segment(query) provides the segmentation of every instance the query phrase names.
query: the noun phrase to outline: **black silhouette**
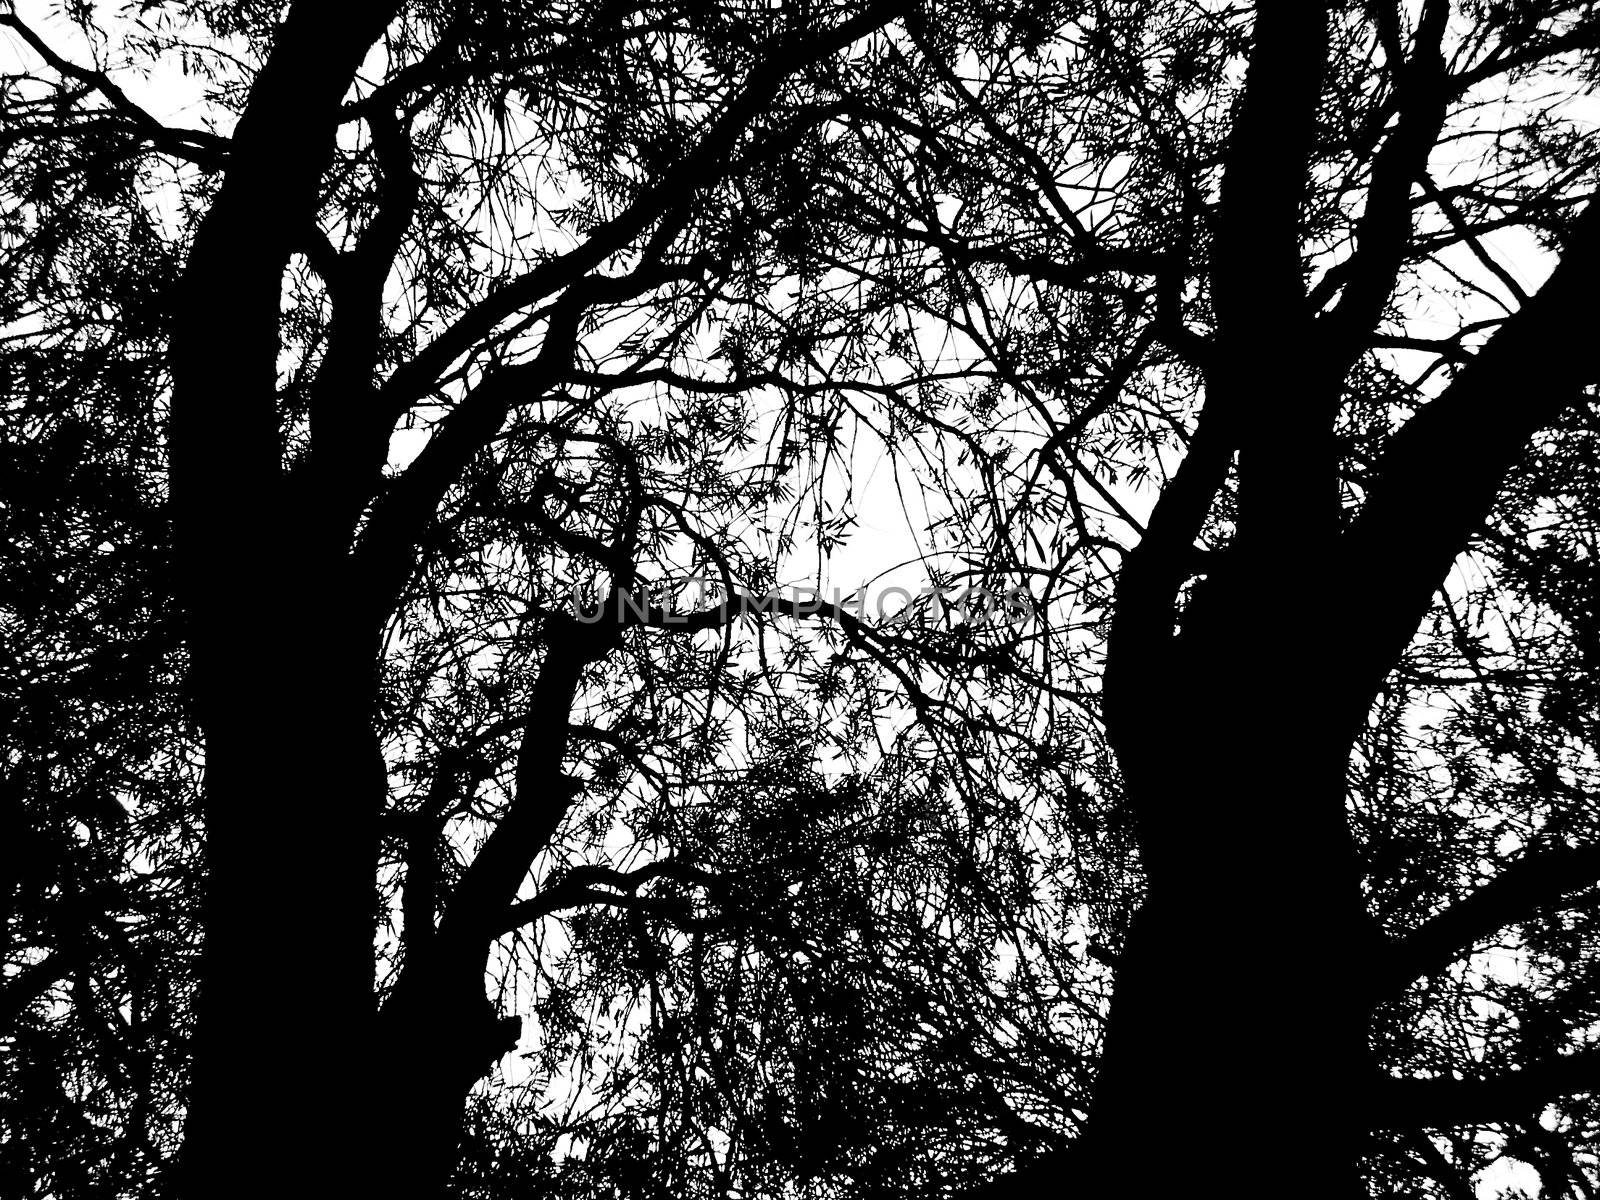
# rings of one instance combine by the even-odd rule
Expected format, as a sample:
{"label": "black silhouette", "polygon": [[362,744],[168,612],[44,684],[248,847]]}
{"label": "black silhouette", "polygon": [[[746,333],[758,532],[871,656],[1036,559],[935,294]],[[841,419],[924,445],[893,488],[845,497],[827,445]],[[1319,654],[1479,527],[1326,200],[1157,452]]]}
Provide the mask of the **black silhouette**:
{"label": "black silhouette", "polygon": [[[298,3],[0,17],[18,68],[4,77],[4,768],[3,1187],[13,1195],[1032,1195],[1042,1193],[1469,1196],[1531,1177],[1551,1197],[1596,1189],[1597,726],[1600,362],[1591,345],[1600,250],[1594,105],[1600,14],[1592,2],[974,4],[949,9],[867,1],[823,6]],[[897,611],[786,587],[797,559],[827,565],[865,547],[876,568],[911,554],[929,587]]]}

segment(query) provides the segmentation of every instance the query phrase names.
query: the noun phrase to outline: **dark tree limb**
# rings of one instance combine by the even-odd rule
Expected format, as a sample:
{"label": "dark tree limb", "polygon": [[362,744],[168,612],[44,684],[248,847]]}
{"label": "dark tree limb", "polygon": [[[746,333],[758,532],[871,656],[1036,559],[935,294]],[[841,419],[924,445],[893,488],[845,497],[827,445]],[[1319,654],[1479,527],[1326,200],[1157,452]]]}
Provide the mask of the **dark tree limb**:
{"label": "dark tree limb", "polygon": [[1600,1091],[1600,1049],[1590,1048],[1502,1074],[1474,1078],[1388,1079],[1376,1085],[1368,1112],[1371,1127],[1394,1129],[1441,1129],[1465,1126],[1516,1123],[1560,1098]]}
{"label": "dark tree limb", "polygon": [[1356,248],[1348,265],[1341,299],[1326,319],[1337,362],[1345,368],[1366,348],[1369,336],[1387,306],[1412,242],[1412,185],[1425,178],[1430,155],[1441,133],[1449,102],[1441,44],[1450,9],[1447,0],[1428,0],[1423,9],[1410,58],[1393,62],[1398,96],[1398,120],[1374,157],[1362,216],[1356,227]]}
{"label": "dark tree limb", "polygon": [[1357,721],[1428,611],[1451,566],[1488,517],[1504,481],[1534,436],[1551,424],[1600,374],[1600,362],[1592,355],[1592,288],[1600,262],[1600,203],[1577,219],[1560,261],[1548,281],[1514,317],[1508,319],[1438,398],[1425,405],[1395,436],[1374,469],[1367,500],[1342,540],[1344,622],[1339,632],[1344,718]]}
{"label": "dark tree limb", "polygon": [[662,878],[709,888],[721,883],[719,877],[706,870],[678,860],[666,859],[627,872],[594,865],[580,865],[545,887],[534,897],[511,906],[504,915],[499,933],[507,933],[560,911],[589,904],[600,903],[679,915],[687,911],[682,903],[641,897],[636,893],[644,884]]}
{"label": "dark tree limb", "polygon": [[115,112],[128,119],[133,129],[159,151],[192,162],[210,172],[222,170],[226,163],[231,140],[207,130],[166,126],[135,102],[103,71],[83,67],[65,58],[50,47],[39,34],[9,9],[0,13],[0,26],[9,27],[53,69],[63,76],[86,84],[106,98]]}
{"label": "dark tree limb", "polygon": [[1283,328],[1286,321],[1304,319],[1305,297],[1301,250],[1301,217],[1328,44],[1327,0],[1278,0],[1258,5],[1246,83],[1229,138],[1222,182],[1212,275],[1219,327],[1224,337],[1258,338]]}
{"label": "dark tree limb", "polygon": [[551,617],[544,632],[546,652],[522,724],[523,733],[516,758],[512,801],[462,876],[439,927],[439,939],[451,941],[456,952],[474,963],[500,928],[502,913],[511,905],[534,859],[554,834],[583,785],[561,771],[569,739],[569,716],[585,668],[612,647],[615,631],[583,627],[569,617]]}
{"label": "dark tree limb", "polygon": [[310,393],[309,502],[339,553],[347,548],[357,520],[377,486],[387,457],[390,426],[376,400],[376,367],[383,330],[383,290],[415,212],[421,190],[409,128],[393,113],[374,109],[369,116],[373,152],[380,166],[375,212],[350,253],[338,256],[327,278],[332,309],[325,354]]}
{"label": "dark tree limb", "polygon": [[588,309],[584,292],[594,293],[592,287],[573,289],[552,307],[541,350],[531,363],[490,368],[483,378],[439,424],[418,456],[385,490],[376,503],[356,545],[353,566],[368,609],[378,619],[387,618],[416,565],[417,541],[446,493],[470,462],[499,432],[512,408],[524,398],[540,396],[566,373],[575,352],[581,320]]}
{"label": "dark tree limb", "polygon": [[1554,908],[1565,906],[1600,881],[1600,845],[1549,849],[1531,853],[1505,867],[1496,876],[1428,920],[1412,932],[1394,943],[1378,982],[1380,994],[1392,992],[1416,979],[1439,971],[1500,930]]}

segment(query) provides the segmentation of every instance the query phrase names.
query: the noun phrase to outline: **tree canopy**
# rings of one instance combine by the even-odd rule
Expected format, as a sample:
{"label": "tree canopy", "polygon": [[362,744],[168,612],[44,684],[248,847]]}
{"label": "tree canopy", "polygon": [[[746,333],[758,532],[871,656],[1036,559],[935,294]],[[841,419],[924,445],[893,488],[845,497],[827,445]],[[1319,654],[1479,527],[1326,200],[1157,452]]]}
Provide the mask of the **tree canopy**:
{"label": "tree canopy", "polygon": [[3,156],[4,585],[3,1167],[8,1195],[203,1197],[238,1190],[470,1196],[999,1196],[1228,1186],[1242,1195],[1588,1195],[1598,1187],[1596,829],[1600,364],[1593,351],[1600,12],[1592,2],[1088,0],[1062,4],[358,3],[337,6],[177,3],[8,13]]}

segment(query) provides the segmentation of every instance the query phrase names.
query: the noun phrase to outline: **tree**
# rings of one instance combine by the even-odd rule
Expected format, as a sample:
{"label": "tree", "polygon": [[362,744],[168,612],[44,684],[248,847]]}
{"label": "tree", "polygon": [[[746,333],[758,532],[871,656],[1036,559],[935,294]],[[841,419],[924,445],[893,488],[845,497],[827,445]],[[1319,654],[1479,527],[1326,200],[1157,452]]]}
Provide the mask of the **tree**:
{"label": "tree", "polygon": [[[170,590],[181,606],[186,698],[204,753],[203,931],[180,1192],[203,1196],[232,1188],[244,1163],[264,1190],[438,1190],[454,1168],[465,1094],[518,1040],[483,991],[492,950],[526,923],[587,903],[678,915],[706,872],[669,854],[631,869],[560,861],[560,848],[611,849],[605,803],[566,845],[553,842],[589,772],[620,756],[678,764],[686,788],[728,736],[728,691],[758,686],[727,677],[728,653],[649,649],[676,624],[643,591],[697,569],[760,585],[738,518],[786,484],[742,461],[751,421],[720,395],[747,390],[736,329],[724,345],[734,378],[687,403],[638,408],[656,367],[697,356],[732,284],[755,289],[781,260],[782,166],[829,109],[817,78],[889,18],[887,8],[746,11],[651,5],[565,11],[538,6],[299,6],[286,12],[216,5],[138,15],[112,43],[144,65],[183,62],[204,81],[216,128],[165,126],[104,70],[72,60],[16,16],[6,21],[42,68],[9,83],[23,113],[11,150],[44,156],[13,197],[20,364],[56,363],[77,384],[158,337],[170,376],[138,381],[133,426],[87,397],[96,418],[154,448],[148,420],[165,407],[168,470],[157,491],[171,530]],[[131,315],[141,292],[107,291],[81,265],[123,224],[186,264],[144,328]],[[613,602],[596,622],[574,616],[569,600],[597,574]],[[633,816],[642,846],[672,846],[676,834],[660,811]],[[726,626],[744,611],[731,590],[690,629]],[[587,688],[616,687],[597,722],[573,721]],[[383,897],[401,911],[400,943],[385,943]],[[555,858],[537,895],[524,894],[541,855]],[[679,898],[639,896],[652,880],[678,886]],[[69,297],[53,312],[36,303],[56,289]],[[84,17],[90,51],[106,34]]]}
{"label": "tree", "polygon": [[[1115,985],[1083,1136],[1041,1175],[1159,1195],[1220,1170],[1238,1194],[1354,1195],[1383,1182],[1468,1195],[1472,1173],[1504,1153],[1537,1165],[1551,1190],[1580,1185],[1592,1144],[1593,747],[1584,649],[1594,635],[1586,579],[1593,515],[1581,460],[1593,424],[1597,365],[1587,343],[1600,222],[1592,205],[1597,147],[1576,112],[1592,93],[1600,20],[1587,4],[1377,4],[1074,4],[1048,14],[992,9],[964,25],[909,22],[902,69],[923,81],[909,110],[890,113],[860,92],[857,206],[834,234],[835,261],[920,320],[954,328],[956,353],[985,357],[1010,388],[903,398],[908,420],[959,428],[984,466],[984,489],[958,542],[992,547],[994,573],[1030,572],[1104,622],[1104,640],[1061,634],[1037,647],[1058,680],[1091,680],[1119,769],[1113,801],[1135,830],[1143,893],[1130,927],[1101,929],[1115,948]],[[1510,944],[1525,958],[1522,973],[1497,975],[1486,950]]]}

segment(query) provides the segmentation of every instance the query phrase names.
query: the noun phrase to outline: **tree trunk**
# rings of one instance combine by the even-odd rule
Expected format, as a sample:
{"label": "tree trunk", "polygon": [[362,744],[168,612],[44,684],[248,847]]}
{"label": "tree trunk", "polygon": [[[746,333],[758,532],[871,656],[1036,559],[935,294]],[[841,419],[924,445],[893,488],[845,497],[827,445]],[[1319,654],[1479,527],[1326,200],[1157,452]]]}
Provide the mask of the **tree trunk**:
{"label": "tree trunk", "polygon": [[[1312,1196],[1349,1198],[1364,1195],[1358,1168],[1363,1136],[1355,1100],[1369,1070],[1363,1016],[1350,984],[1360,926],[1356,916],[1312,883],[1318,868],[1296,855],[1267,864],[1209,845],[1196,851],[1211,861],[1180,884],[1156,879],[1116,966],[1115,993],[1089,1128],[1085,1171],[1103,1184],[1120,1183],[1129,1195],[1164,1196],[1212,1186],[1238,1197]],[[1203,801],[1193,784],[1186,795]]]}
{"label": "tree trunk", "polygon": [[311,621],[282,620],[278,628],[240,623],[231,655],[230,689],[202,696],[198,713],[207,738],[205,792],[207,892],[191,1097],[183,1160],[185,1195],[192,1197],[232,1196],[245,1186],[262,1194],[347,1196],[366,1192],[376,1111],[370,1089],[377,820],[386,784],[371,721],[371,696],[361,682],[368,674]]}
{"label": "tree trunk", "polygon": [[365,1195],[373,1109],[367,1084],[372,1044],[372,950],[378,815],[387,783],[372,727],[376,637],[348,627],[343,596],[343,532],[300,505],[284,471],[283,420],[277,393],[281,285],[288,258],[315,226],[321,177],[333,154],[339,107],[359,64],[398,7],[387,0],[353,0],[340,6],[293,3],[285,13],[232,136],[223,181],[196,232],[173,308],[169,442],[175,580],[185,614],[190,690],[206,748],[204,933],[180,1189],[195,1200],[249,1193],[304,1196]]}
{"label": "tree trunk", "polygon": [[[1283,683],[1282,648],[1310,649],[1304,636],[1289,641],[1287,613],[1274,618],[1245,601],[1258,587],[1239,592],[1223,611],[1194,611],[1190,631],[1173,645],[1171,685],[1119,714],[1142,729],[1112,728],[1140,834],[1148,895],[1115,967],[1115,990],[1084,1150],[1086,1174],[1139,1195],[1177,1195],[1200,1184],[1241,1197],[1360,1197],[1363,1118],[1357,1099],[1372,1077],[1361,974],[1379,940],[1364,910],[1358,865],[1344,814],[1349,716]],[[1314,630],[1317,613],[1298,613]]]}
{"label": "tree trunk", "polygon": [[432,947],[419,959],[409,961],[379,1018],[374,1078],[386,1114],[380,1179],[390,1192],[374,1186],[374,1194],[393,1194],[435,1200],[445,1195],[459,1156],[463,1110],[469,1092],[517,1042],[521,1021],[515,1017],[500,1018],[484,991],[488,940],[453,948]]}

